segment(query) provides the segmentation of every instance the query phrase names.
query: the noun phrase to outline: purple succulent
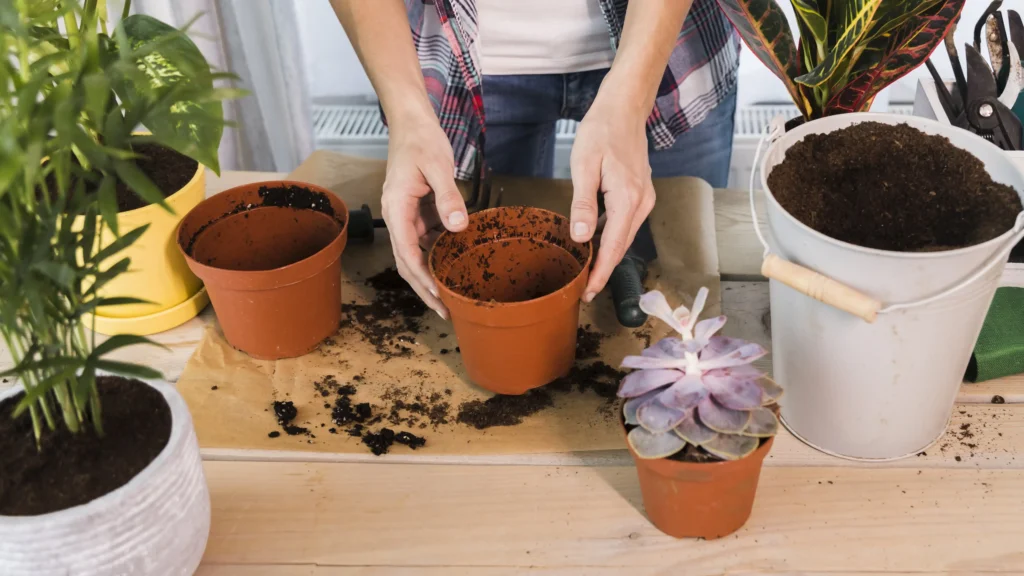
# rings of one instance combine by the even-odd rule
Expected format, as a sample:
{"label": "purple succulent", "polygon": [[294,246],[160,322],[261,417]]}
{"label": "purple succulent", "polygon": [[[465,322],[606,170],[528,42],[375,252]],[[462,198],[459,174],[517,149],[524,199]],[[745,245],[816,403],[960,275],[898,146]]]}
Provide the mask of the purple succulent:
{"label": "purple succulent", "polygon": [[741,459],[756,450],[762,438],[773,436],[778,430],[778,421],[771,407],[782,394],[782,389],[750,364],[768,353],[760,345],[716,334],[726,323],[725,315],[697,322],[706,302],[708,289],[700,288],[691,310],[683,306],[673,310],[660,291],[648,292],[641,297],[640,306],[643,311],[664,321],[681,336],[663,339],[643,351],[640,356],[627,356],[621,366],[634,369],[621,383],[617,396],[627,399],[624,406],[625,423],[635,426],[628,434],[629,444],[640,457],[650,459],[664,458],[679,452],[689,443],[725,460]]}

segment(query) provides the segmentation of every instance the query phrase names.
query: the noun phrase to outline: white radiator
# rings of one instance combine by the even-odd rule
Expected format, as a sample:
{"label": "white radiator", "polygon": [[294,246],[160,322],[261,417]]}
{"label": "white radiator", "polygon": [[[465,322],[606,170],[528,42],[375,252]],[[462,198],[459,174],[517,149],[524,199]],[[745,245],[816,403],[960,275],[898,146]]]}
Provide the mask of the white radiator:
{"label": "white radiator", "polygon": [[[377,106],[371,105],[313,105],[313,115],[316,147],[352,155],[383,159],[387,157],[387,129],[380,120]],[[798,112],[795,106],[788,104],[760,104],[739,108],[736,117],[733,152],[729,183],[730,188],[745,189],[748,184],[757,145],[761,132],[775,116],[782,115],[788,119],[796,116]],[[555,178],[569,178],[569,155],[576,131],[577,122],[562,120],[556,125]],[[913,111],[913,106],[889,105],[890,112],[909,115]]]}

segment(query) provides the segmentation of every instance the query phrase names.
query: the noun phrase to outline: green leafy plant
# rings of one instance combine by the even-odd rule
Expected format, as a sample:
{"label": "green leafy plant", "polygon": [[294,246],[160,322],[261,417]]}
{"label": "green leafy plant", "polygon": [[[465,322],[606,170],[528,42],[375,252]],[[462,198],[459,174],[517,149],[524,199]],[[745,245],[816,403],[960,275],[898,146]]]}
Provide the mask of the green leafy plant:
{"label": "green leafy plant", "polygon": [[786,16],[775,0],[717,0],[748,46],[769,69],[783,81],[805,119],[809,120],[835,114],[868,110],[878,92],[922,64],[946,35],[957,20],[966,0],[791,0],[798,21],[800,41],[796,44]]}
{"label": "green leafy plant", "polygon": [[[0,45],[6,56],[0,60],[0,329],[15,366],[1,375],[18,377],[26,392],[14,410],[15,418],[30,412],[38,443],[45,425],[54,430],[61,422],[74,433],[90,422],[97,433],[103,433],[96,381],[97,370],[147,379],[161,376],[156,370],[105,358],[113,350],[149,341],[139,336],[119,335],[98,344],[82,319],[98,307],[134,303],[136,299],[99,297],[101,288],[130,267],[130,260],[117,255],[143,235],[145,227],[118,235],[116,189],[119,180],[145,200],[166,207],[162,193],[136,165],[135,146],[146,141],[178,151],[219,172],[217,151],[225,123],[220,100],[237,95],[237,91],[214,88],[214,81],[230,75],[215,73],[185,33],[147,16],[128,15],[129,1],[117,26],[108,32],[106,0],[0,0]],[[113,232],[114,241],[102,246],[104,227]]]}

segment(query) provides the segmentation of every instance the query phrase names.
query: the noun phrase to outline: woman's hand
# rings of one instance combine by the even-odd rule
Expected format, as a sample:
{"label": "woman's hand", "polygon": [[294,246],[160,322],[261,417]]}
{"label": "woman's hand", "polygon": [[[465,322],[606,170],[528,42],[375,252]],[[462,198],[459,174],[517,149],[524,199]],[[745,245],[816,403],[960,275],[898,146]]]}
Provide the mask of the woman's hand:
{"label": "woman's hand", "polygon": [[425,240],[442,224],[450,231],[457,232],[465,229],[468,223],[465,203],[455,184],[453,152],[449,141],[434,115],[430,114],[410,121],[391,122],[387,168],[382,197],[382,214],[388,228],[398,272],[411,286],[425,303],[444,319],[448,319],[448,313],[439,298],[437,287],[426,263],[426,256],[420,246],[430,246]]}
{"label": "woman's hand", "polygon": [[649,215],[655,203],[655,193],[652,182],[645,125],[647,115],[639,108],[640,112],[630,111],[628,107],[616,106],[614,97],[599,95],[578,128],[570,163],[574,191],[570,217],[572,238],[578,242],[586,242],[592,238],[598,225],[597,193],[603,193],[606,218],[594,267],[584,294],[584,301],[589,302],[603,289],[616,265],[621,261],[645,218]]}

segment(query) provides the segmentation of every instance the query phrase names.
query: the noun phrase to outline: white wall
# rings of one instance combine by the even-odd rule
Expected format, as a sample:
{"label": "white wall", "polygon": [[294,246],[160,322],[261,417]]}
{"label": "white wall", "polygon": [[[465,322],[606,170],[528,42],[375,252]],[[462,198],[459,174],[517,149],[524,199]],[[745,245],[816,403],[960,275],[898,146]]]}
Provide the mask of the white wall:
{"label": "white wall", "polygon": [[322,98],[363,96],[373,97],[374,91],[328,0],[294,0],[296,4],[299,30],[303,43],[303,50],[310,95],[313,99]]}
{"label": "white wall", "polygon": [[[327,0],[294,0],[297,4],[300,32],[303,38],[304,59],[312,98],[373,96],[373,89]],[[739,97],[739,105],[770,101],[789,102],[789,96],[778,79],[748,50],[744,49],[741,56]],[[918,78],[929,77],[924,65],[890,88],[888,98],[883,94],[875,105],[883,105],[887,101],[912,102]],[[956,36],[959,44],[971,41],[975,22],[988,5],[988,1],[970,0],[964,9],[962,22]],[[932,58],[940,71],[948,78],[952,73],[948,59],[941,47]],[[790,2],[777,0],[789,16],[793,30],[797,30],[795,18]]]}

